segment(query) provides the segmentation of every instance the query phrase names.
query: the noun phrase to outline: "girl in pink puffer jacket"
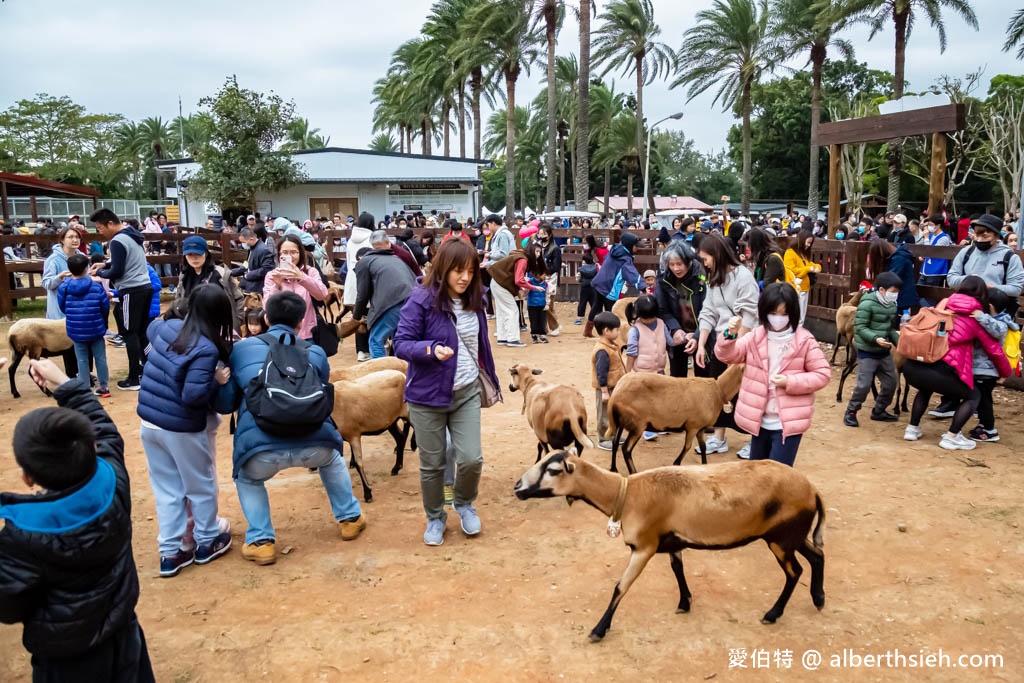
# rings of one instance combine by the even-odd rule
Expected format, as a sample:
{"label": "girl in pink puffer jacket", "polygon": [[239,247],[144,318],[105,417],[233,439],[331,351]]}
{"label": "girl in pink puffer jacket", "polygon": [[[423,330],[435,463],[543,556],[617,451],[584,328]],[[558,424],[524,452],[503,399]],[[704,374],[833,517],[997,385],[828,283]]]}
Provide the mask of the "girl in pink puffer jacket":
{"label": "girl in pink puffer jacket", "polygon": [[730,320],[728,332],[717,341],[714,353],[721,361],[732,364],[745,363],[744,375],[735,408],[736,425],[751,434],[750,460],[771,459],[792,466],[803,434],[810,426],[814,408],[814,393],[827,386],[830,379],[830,367],[812,334],[799,326],[800,308],[797,292],[790,284],[779,282],[765,286],[758,303],[760,326],[741,339],[736,339],[735,335],[742,322],[738,316]]}

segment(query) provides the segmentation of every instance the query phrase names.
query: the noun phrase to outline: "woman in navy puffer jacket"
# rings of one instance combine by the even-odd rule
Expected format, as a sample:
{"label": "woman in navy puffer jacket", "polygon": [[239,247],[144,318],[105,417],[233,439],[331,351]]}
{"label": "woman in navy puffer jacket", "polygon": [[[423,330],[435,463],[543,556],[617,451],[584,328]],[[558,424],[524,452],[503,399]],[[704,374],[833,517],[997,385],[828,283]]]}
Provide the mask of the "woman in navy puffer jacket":
{"label": "woman in navy puffer jacket", "polygon": [[[227,360],[231,350],[231,301],[220,286],[203,285],[194,289],[188,300],[188,312],[184,319],[155,320],[148,329],[150,348],[143,373],[137,412],[142,419],[141,434],[156,504],[159,529],[158,543],[161,557],[160,576],[174,576],[185,566],[194,562],[204,564],[226,552],[230,546],[230,533],[220,531],[217,515],[218,506],[214,440],[208,432],[209,420],[215,431],[218,418],[211,412],[211,402],[219,386],[230,380],[229,370],[219,365]],[[187,539],[189,508],[194,519],[194,547]]]}

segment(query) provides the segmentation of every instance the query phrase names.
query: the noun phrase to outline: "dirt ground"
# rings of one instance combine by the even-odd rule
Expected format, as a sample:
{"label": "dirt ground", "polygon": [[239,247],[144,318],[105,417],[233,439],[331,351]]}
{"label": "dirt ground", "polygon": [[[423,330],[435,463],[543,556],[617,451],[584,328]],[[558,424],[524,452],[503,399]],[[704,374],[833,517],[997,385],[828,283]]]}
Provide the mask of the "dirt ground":
{"label": "dirt ground", "polygon": [[[465,539],[453,514],[443,547],[425,547],[415,454],[397,477],[390,476],[393,442],[387,434],[365,440],[365,457],[374,481],[374,502],[364,506],[370,526],[357,541],[343,544],[318,478],[301,468],[284,472],[269,483],[279,550],[277,565],[257,568],[239,554],[245,526],[231,479],[231,437],[223,423],[218,446],[222,514],[231,521],[235,548],[207,567],[189,566],[175,579],[158,579],[155,512],[135,415],[136,393],[117,392],[103,403],[123,431],[133,484],[135,551],[142,587],[138,611],[159,681],[312,680],[430,681],[701,680],[984,680],[1021,680],[1024,612],[1024,535],[1021,394],[997,389],[997,413],[1002,442],[982,445],[967,455],[940,450],[941,421],[924,421],[924,440],[911,444],[901,440],[904,424],[879,424],[865,419],[857,431],[843,426],[834,384],[818,395],[814,427],[805,437],[796,463],[826,497],[826,607],[820,612],[811,604],[806,570],[782,620],[769,627],[759,621],[783,586],[783,573],[763,543],[727,551],[690,551],[684,555],[694,605],[690,614],[674,614],[678,594],[667,558],[655,558],[624,600],[604,643],[592,644],[585,637],[600,616],[627,561],[628,549],[605,533],[606,520],[591,507],[552,500],[517,501],[512,484],[535,459],[535,443],[520,412],[521,394],[505,392],[505,403],[484,412],[483,432],[485,467],[478,507],[485,531],[477,538]],[[504,384],[511,364],[522,360],[545,370],[545,378],[577,386],[592,405],[588,363],[593,342],[583,339],[566,303],[558,306],[564,332],[545,346],[494,350]],[[1000,654],[1003,665],[966,672],[951,668],[842,668],[829,665],[845,648],[855,654],[948,654]],[[29,681],[30,665],[17,626],[0,626],[0,681]],[[2,389],[0,431],[9,435],[20,414],[52,402],[33,387],[22,369],[17,378],[24,398],[15,401]],[[671,435],[637,447],[635,458],[640,469],[671,464],[683,437]],[[24,491],[6,436],[0,460],[0,489]],[[745,439],[730,432],[730,454],[710,456],[713,462],[731,461]],[[806,671],[802,657],[812,648],[825,658],[818,671]],[[354,347],[347,341],[331,364],[339,367],[354,362]],[[123,375],[124,351],[109,350],[115,377]],[[607,467],[609,453],[588,449],[584,457]],[[769,652],[768,668],[754,668],[757,649]]]}

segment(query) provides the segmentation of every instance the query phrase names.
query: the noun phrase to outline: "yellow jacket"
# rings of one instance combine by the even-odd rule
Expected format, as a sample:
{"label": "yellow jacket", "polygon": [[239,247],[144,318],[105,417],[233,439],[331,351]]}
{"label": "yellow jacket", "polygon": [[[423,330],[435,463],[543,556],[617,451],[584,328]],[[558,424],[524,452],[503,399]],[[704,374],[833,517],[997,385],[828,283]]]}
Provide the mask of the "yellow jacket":
{"label": "yellow jacket", "polygon": [[811,284],[809,274],[813,272],[820,272],[820,266],[803,258],[795,249],[790,248],[785,252],[784,261],[786,268],[793,273],[793,277],[801,280],[800,284],[796,285],[798,292],[809,292]]}

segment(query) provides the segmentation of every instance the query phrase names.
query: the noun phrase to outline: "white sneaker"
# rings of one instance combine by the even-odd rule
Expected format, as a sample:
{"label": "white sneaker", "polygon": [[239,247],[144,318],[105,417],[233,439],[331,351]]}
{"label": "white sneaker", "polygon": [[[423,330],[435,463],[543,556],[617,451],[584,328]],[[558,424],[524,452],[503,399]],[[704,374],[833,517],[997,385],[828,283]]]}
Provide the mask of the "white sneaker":
{"label": "white sneaker", "polygon": [[360,351],[361,352],[357,352],[357,362],[364,362],[370,360],[371,357],[369,353]]}
{"label": "white sneaker", "polygon": [[561,331],[561,330],[560,326],[552,330],[551,329],[548,333],[547,332],[548,336],[555,337],[560,335]]}
{"label": "white sneaker", "polygon": [[[706,453],[708,454],[723,453],[727,453],[729,449],[725,439],[720,440],[716,437],[712,436],[705,441]],[[700,446],[698,445],[695,449],[696,453],[700,454]]]}
{"label": "white sneaker", "polygon": [[904,436],[904,440],[911,441],[915,441],[920,439],[922,435],[922,429],[918,426],[908,425],[905,430]]}
{"label": "white sneaker", "polygon": [[972,450],[976,447],[976,443],[960,433],[954,435],[948,432],[942,436],[939,446],[947,450]]}
{"label": "white sneaker", "polygon": [[749,441],[737,454],[738,459],[750,460],[750,455],[751,443]]}

